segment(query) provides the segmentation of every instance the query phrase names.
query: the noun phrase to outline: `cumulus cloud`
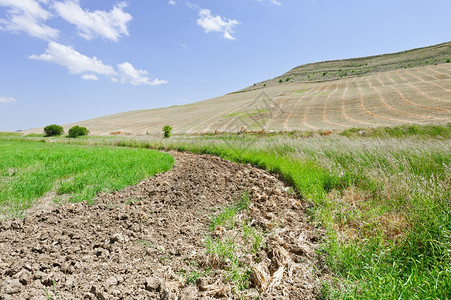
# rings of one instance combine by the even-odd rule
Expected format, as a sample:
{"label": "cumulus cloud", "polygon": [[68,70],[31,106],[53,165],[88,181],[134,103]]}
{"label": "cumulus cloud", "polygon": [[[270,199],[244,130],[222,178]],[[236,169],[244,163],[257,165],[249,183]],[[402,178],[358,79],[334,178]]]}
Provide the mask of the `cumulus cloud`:
{"label": "cumulus cloud", "polygon": [[52,40],[57,38],[59,34],[58,30],[44,24],[46,20],[50,18],[51,14],[40,5],[40,3],[47,3],[47,0],[0,0],[0,6],[7,7],[7,19],[0,18],[0,30],[16,32],[24,32],[35,37],[46,40]]}
{"label": "cumulus cloud", "polygon": [[117,72],[112,66],[105,64],[100,60],[95,57],[89,57],[80,53],[70,46],[66,46],[55,42],[50,42],[45,52],[40,55],[32,55],[28,58],[53,63],[66,67],[71,74],[81,75],[81,78],[85,80],[98,80],[97,74],[107,76],[111,78],[113,82],[129,83],[135,85],[149,85],[153,86],[167,83],[167,81],[158,79],[153,80],[147,75],[149,75],[148,71],[137,69],[131,64],[128,61],[117,65]]}
{"label": "cumulus cloud", "polygon": [[219,32],[223,34],[224,38],[231,40],[235,40],[235,37],[232,36],[233,32],[233,28],[241,22],[231,19],[227,19],[222,17],[218,15],[216,16],[212,16],[211,11],[207,9],[201,9],[199,13],[199,19],[197,20],[197,24],[204,29],[205,33],[214,32]]}
{"label": "cumulus cloud", "polygon": [[60,17],[77,27],[79,35],[88,40],[92,39],[97,36],[116,41],[123,35],[129,36],[127,23],[134,18],[129,13],[123,12],[126,6],[126,2],[121,2],[113,7],[109,12],[98,10],[92,12],[83,9],[80,5],[79,0],[67,0],[63,2],[56,2],[52,5]]}
{"label": "cumulus cloud", "polygon": [[[130,83],[134,85],[149,85],[154,86],[168,83],[167,81],[161,80],[157,78],[153,80],[148,76],[149,74],[147,71],[134,68],[133,65],[128,62],[123,63],[118,65],[118,71],[120,79],[119,78],[120,82],[125,83]],[[113,77],[113,81],[117,81],[117,79]]]}
{"label": "cumulus cloud", "polygon": [[[53,15],[46,9],[53,8],[57,15],[77,27],[79,35],[89,40],[95,37],[103,37],[112,41],[116,41],[123,36],[129,34],[127,24],[134,18],[129,14],[125,12],[126,2],[117,3],[110,11],[94,11],[84,10],[80,5],[80,0],[0,0],[0,7],[6,7],[6,18],[0,18],[0,30],[5,30],[17,32],[25,32],[29,34],[49,41],[47,48],[42,54],[29,56],[30,59],[53,63],[63,66],[72,74],[80,75],[83,80],[99,80],[98,74],[111,78],[114,82],[128,83],[134,85],[148,85],[153,86],[167,83],[167,81],[158,79],[151,79],[148,71],[135,68],[130,62],[125,62],[114,67],[104,63],[95,56],[91,57],[82,54],[73,48],[56,42],[59,34],[58,30],[44,24]],[[0,96],[0,103],[12,103],[16,102],[15,98]],[[169,0],[168,4],[175,5],[175,0]]]}
{"label": "cumulus cloud", "polygon": [[0,95],[0,103],[16,103],[17,101],[16,99],[12,97],[8,97]]}
{"label": "cumulus cloud", "polygon": [[175,0],[169,0],[168,4],[173,5],[173,6],[176,5],[176,4]]}
{"label": "cumulus cloud", "polygon": [[89,72],[94,73],[111,76],[117,74],[113,67],[106,65],[100,60],[95,57],[89,57],[77,52],[74,48],[67,46],[54,42],[50,42],[47,49],[44,54],[38,55],[31,55],[29,58],[58,64],[67,68],[71,74],[81,74]]}

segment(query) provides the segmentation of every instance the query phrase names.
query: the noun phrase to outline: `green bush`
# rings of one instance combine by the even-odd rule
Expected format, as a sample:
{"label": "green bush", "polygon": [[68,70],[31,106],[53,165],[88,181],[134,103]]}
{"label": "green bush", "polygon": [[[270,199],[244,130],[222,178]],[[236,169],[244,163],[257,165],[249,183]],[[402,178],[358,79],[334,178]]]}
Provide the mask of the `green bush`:
{"label": "green bush", "polygon": [[55,124],[51,124],[53,125],[49,125],[44,128],[44,133],[45,131],[46,136],[50,137],[51,136],[58,136],[64,134],[64,132],[63,127]]}
{"label": "green bush", "polygon": [[70,128],[68,132],[68,136],[71,138],[76,138],[80,136],[85,136],[89,134],[89,132],[87,128],[85,127],[75,126],[71,128]]}
{"label": "green bush", "polygon": [[163,127],[164,138],[169,138],[171,135],[172,127],[169,125],[167,125]]}

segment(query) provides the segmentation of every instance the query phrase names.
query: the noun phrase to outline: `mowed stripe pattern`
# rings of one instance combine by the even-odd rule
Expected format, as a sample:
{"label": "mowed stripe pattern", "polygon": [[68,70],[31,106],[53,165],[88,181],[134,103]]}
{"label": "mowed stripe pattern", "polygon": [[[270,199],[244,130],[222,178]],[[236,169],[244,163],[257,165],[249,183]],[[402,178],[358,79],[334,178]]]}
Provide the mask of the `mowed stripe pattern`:
{"label": "mowed stripe pattern", "polygon": [[106,135],[117,132],[134,134],[160,134],[163,126],[168,124],[173,127],[173,132],[177,133],[236,132],[244,127],[248,130],[287,131],[300,130],[304,131],[319,130],[342,130],[353,127],[372,127],[411,124],[451,123],[451,63],[442,64],[384,72],[358,77],[350,77],[331,81],[311,83],[286,83],[250,91],[229,94],[221,97],[186,105],[159,109],[128,112],[66,125],[65,130],[75,125],[86,126],[93,134]]}

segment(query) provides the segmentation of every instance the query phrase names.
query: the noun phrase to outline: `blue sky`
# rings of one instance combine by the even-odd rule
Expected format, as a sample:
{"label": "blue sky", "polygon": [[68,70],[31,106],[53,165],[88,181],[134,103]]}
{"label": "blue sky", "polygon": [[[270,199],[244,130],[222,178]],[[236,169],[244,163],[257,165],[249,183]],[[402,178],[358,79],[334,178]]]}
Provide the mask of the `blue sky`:
{"label": "blue sky", "polygon": [[0,132],[39,127],[54,123],[63,124],[126,111],[185,104],[222,95],[279,75],[300,64],[326,60],[365,56],[405,50],[450,41],[451,37],[451,0],[435,1],[360,0],[348,1],[302,0],[134,0],[125,1],[50,0],[0,0]]}

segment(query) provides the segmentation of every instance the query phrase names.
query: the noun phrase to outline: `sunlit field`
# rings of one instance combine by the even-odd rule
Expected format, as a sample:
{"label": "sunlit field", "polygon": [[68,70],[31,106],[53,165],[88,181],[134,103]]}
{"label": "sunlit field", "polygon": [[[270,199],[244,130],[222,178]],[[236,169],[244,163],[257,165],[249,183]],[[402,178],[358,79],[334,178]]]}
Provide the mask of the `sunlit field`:
{"label": "sunlit field", "polygon": [[307,203],[312,222],[325,230],[319,254],[324,256],[331,273],[323,277],[323,296],[332,298],[385,299],[449,299],[451,288],[451,237],[451,141],[449,137],[450,125],[440,126],[381,128],[374,130],[351,130],[338,135],[322,136],[314,133],[283,135],[260,135],[180,136],[168,139],[146,137],[126,138],[93,138],[76,141],[87,144],[107,144],[128,147],[167,149],[215,154],[227,159],[243,163],[250,163],[282,175],[285,179],[293,184],[299,194]]}
{"label": "sunlit field", "polygon": [[[97,157],[107,163],[114,155],[116,163],[131,166],[130,153],[144,155],[144,159],[152,159],[145,156],[146,150],[128,148],[140,148],[174,150],[213,154],[236,162],[253,164],[283,176],[306,202],[311,221],[324,232],[318,254],[323,256],[329,269],[322,277],[322,294],[323,298],[390,299],[446,299],[450,297],[451,285],[451,236],[451,141],[449,137],[451,125],[438,126],[412,126],[369,129],[353,129],[337,134],[307,132],[286,134],[236,134],[193,136],[175,136],[169,139],[148,136],[134,137],[91,137],[74,140],[63,138],[44,138],[45,143],[25,143],[11,140],[24,138],[9,137],[10,141],[1,147],[19,147],[13,152],[33,150],[33,159],[41,156],[41,165],[49,161],[42,158],[54,155],[68,157],[67,153],[80,152],[80,146],[49,144],[48,141],[80,144],[93,146],[82,148],[84,155]],[[93,185],[88,184],[71,196],[75,200],[94,196],[96,192],[120,188],[124,183],[106,187],[95,183],[100,169],[86,163],[82,170],[65,175],[69,166],[36,176],[22,174],[23,182],[29,178],[52,178],[38,194],[25,191],[24,199],[40,197],[53,186],[61,194],[77,189],[78,178],[92,178]],[[151,173],[169,168],[173,161],[150,150],[149,155],[160,155],[166,164],[151,168]],[[17,163],[17,170],[35,170],[39,165],[24,162],[21,158],[22,163]],[[3,203],[11,205],[10,199],[14,191],[2,191]],[[14,178],[10,172],[2,167],[3,178]],[[127,149],[98,148],[99,145],[119,146]],[[134,171],[126,174],[118,174],[118,178],[132,177]],[[61,154],[51,154],[48,149],[59,150]],[[127,184],[134,182],[137,178],[127,179]]]}
{"label": "sunlit field", "polygon": [[91,147],[68,145],[53,143],[45,143],[37,141],[11,140],[1,139],[0,144],[0,216],[19,216],[34,204],[34,201],[50,193],[54,193],[54,199],[59,200],[64,198],[74,202],[85,200],[91,203],[98,192],[111,192],[136,183],[140,180],[152,176],[156,173],[165,171],[171,168],[173,159],[170,155],[155,151],[148,151],[141,149],[129,149],[105,147]]}

